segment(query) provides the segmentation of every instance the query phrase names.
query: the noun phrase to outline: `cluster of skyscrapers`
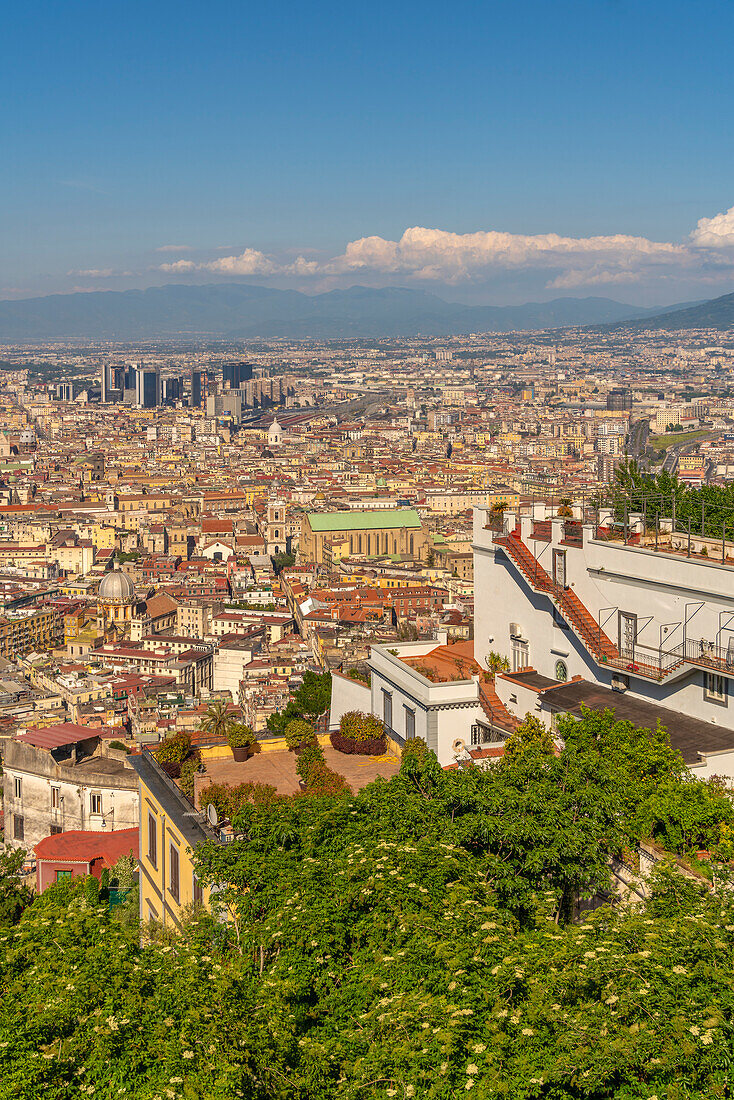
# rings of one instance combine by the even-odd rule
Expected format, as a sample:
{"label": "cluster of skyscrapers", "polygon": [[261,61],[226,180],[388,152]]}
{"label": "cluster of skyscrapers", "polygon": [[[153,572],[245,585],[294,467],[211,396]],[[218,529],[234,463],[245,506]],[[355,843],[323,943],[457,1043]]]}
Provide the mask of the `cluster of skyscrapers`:
{"label": "cluster of skyscrapers", "polygon": [[129,362],[123,366],[104,364],[101,369],[100,399],[103,404],[119,402],[139,408],[151,408],[184,404],[192,408],[206,408],[213,415],[219,413],[240,414],[242,407],[255,407],[279,402],[288,390],[280,376],[272,377],[260,367],[256,369],[249,362],[234,361],[223,363],[221,381],[215,379],[213,373],[207,370],[193,369],[186,375],[162,377],[160,364]]}
{"label": "cluster of skyscrapers", "polygon": [[[185,376],[161,377],[160,366],[153,364],[129,363],[124,366],[103,364],[100,376],[100,399],[103,404],[120,402],[142,408],[153,408],[186,402],[189,407],[200,407],[205,403],[209,387],[208,372],[200,370],[190,370],[187,385]],[[223,371],[223,389],[236,389],[252,378],[253,370],[251,363],[225,363]]]}

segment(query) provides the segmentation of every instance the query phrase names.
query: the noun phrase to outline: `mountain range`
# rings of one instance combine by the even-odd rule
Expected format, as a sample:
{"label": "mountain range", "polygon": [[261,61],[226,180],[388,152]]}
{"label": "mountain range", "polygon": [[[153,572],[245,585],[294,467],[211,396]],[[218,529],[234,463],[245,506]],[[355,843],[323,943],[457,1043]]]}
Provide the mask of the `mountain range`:
{"label": "mountain range", "polygon": [[620,326],[642,328],[728,327],[734,326],[734,294],[709,302],[668,307],[671,311],[638,308],[605,298],[560,298],[552,301],[511,306],[470,306],[448,302],[428,292],[406,288],[371,288],[358,286],[314,295],[237,283],[198,285],[167,285],[140,290],[85,292],[0,302],[0,343],[37,343],[72,339],[118,341],[188,338],[265,339],[322,339],[462,335],[467,333],[526,331],[582,326]]}
{"label": "mountain range", "polygon": [[635,329],[663,329],[673,331],[701,328],[714,329],[722,331],[734,329],[734,292],[717,298],[697,303],[686,303],[642,320],[636,320],[630,323],[616,324],[612,327],[621,327]]}

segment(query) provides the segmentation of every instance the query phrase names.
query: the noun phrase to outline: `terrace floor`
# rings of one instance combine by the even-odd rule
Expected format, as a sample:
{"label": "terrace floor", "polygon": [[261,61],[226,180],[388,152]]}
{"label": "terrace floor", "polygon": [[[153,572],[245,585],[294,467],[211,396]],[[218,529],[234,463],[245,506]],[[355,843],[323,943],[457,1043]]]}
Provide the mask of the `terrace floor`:
{"label": "terrace floor", "polygon": [[[230,760],[207,761],[207,775],[213,783],[222,783],[233,786],[247,782],[268,784],[276,788],[278,794],[293,794],[299,790],[299,781],[296,772],[296,756],[290,751],[271,751],[256,754],[243,763]],[[325,761],[328,767],[343,776],[355,791],[369,784],[379,775],[387,779],[397,774],[399,767],[399,758],[389,750],[384,756],[377,757],[342,754],[328,745],[324,750]]]}

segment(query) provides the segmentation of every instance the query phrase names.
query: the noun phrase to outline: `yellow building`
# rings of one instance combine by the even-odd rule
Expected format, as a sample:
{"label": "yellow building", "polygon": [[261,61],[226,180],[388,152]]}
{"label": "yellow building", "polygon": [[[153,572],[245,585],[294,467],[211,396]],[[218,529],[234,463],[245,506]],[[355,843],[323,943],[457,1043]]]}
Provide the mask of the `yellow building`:
{"label": "yellow building", "polygon": [[31,608],[5,612],[0,618],[0,656],[9,660],[33,651],[45,651],[56,647],[62,641],[64,625],[62,613],[56,607],[46,607],[39,609]]}
{"label": "yellow building", "polygon": [[189,800],[166,774],[152,755],[145,751],[129,759],[139,778],[140,802],[140,848],[139,852],[140,914],[143,921],[154,921],[169,927],[180,928],[183,911],[195,905],[207,904],[209,891],[201,887],[196,878],[193,860],[194,849],[208,841],[219,842],[219,836],[206,822],[204,816],[197,813]]}

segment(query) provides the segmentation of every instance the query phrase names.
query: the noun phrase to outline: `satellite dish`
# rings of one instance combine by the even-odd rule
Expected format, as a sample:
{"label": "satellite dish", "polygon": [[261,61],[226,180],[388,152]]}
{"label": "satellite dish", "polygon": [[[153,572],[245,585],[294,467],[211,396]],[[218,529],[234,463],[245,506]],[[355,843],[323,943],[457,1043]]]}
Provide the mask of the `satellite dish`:
{"label": "satellite dish", "polygon": [[219,821],[218,813],[213,803],[208,803],[206,812],[208,820],[211,826],[216,826]]}
{"label": "satellite dish", "polygon": [[455,755],[462,753],[465,749],[465,743],[463,739],[458,738],[453,741],[452,746],[452,750]]}

